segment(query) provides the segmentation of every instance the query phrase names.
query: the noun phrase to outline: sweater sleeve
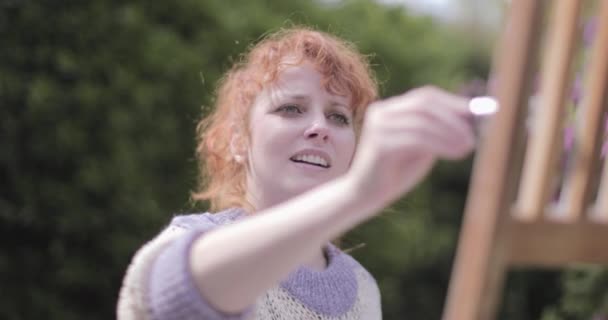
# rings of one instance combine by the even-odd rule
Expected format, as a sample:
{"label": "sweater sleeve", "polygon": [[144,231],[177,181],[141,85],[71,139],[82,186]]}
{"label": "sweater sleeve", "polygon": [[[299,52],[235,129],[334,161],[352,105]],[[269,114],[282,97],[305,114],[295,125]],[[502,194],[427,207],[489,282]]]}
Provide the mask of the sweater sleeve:
{"label": "sweater sleeve", "polygon": [[151,268],[148,285],[148,296],[150,308],[152,312],[152,319],[158,320],[189,319],[229,320],[246,319],[251,315],[252,307],[239,314],[226,314],[212,307],[199,291],[193,278],[189,262],[189,253],[193,242],[207,230],[198,228],[187,232],[174,241],[171,245],[167,246],[157,258]]}
{"label": "sweater sleeve", "polygon": [[142,246],[135,254],[131,261],[124,276],[118,299],[117,308],[117,320],[146,320],[150,319],[151,313],[147,297],[147,279],[152,265],[158,255],[172,242],[186,231],[182,228],[174,226],[169,226],[157,236]]}
{"label": "sweater sleeve", "polygon": [[245,319],[251,312],[251,308],[238,315],[230,315],[224,314],[212,308],[208,302],[202,297],[193,279],[189,266],[189,251],[192,244],[197,237],[218,226],[229,223],[240,216],[238,210],[228,210],[222,213],[211,215],[207,213],[177,216],[173,218],[170,225],[154,238],[142,246],[134,255],[124,276],[117,303],[117,320],[184,319]]}

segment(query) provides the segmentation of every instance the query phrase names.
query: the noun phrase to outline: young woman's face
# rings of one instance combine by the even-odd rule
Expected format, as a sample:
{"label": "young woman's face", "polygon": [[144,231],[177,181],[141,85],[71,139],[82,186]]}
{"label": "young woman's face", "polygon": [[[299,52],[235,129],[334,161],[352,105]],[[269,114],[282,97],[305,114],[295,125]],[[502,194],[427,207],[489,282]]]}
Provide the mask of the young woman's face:
{"label": "young woman's face", "polygon": [[305,63],[297,66],[289,67],[282,71],[277,81],[263,90],[258,96],[251,111],[250,120],[250,142],[248,156],[247,190],[249,202],[258,210],[277,204],[345,173],[349,167],[355,151],[356,141],[352,115],[348,97],[334,95],[326,91],[322,86],[322,76],[310,65]]}

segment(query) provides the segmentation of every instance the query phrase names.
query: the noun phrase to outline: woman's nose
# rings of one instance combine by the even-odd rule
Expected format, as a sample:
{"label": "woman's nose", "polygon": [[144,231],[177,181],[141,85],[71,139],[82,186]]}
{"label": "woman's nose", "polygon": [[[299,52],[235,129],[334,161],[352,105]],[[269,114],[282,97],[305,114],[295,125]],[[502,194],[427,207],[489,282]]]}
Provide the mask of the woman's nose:
{"label": "woman's nose", "polygon": [[307,139],[321,140],[325,142],[329,139],[329,130],[326,122],[324,121],[314,121],[306,130],[304,134]]}

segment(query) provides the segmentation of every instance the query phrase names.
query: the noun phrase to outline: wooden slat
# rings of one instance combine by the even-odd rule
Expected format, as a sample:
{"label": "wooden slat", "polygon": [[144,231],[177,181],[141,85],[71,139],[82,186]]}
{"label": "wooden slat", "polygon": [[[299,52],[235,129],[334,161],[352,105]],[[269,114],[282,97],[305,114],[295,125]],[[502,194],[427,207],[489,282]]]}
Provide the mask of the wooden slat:
{"label": "wooden slat", "polygon": [[[593,44],[589,77],[587,82],[589,86],[588,101],[588,105],[601,105],[605,108],[608,103],[606,96],[608,93],[608,81],[607,77],[608,67],[608,1],[601,1],[600,12],[598,18],[598,26],[596,38]],[[608,221],[608,155],[604,161],[603,171],[595,205],[593,219],[601,221]],[[600,124],[600,130],[603,128],[604,122]]]}
{"label": "wooden slat", "polygon": [[521,134],[523,126],[523,106],[529,93],[531,74],[540,24],[543,1],[513,0],[503,40],[494,68],[499,86],[498,98],[502,108],[489,124],[487,134],[482,143],[477,155],[458,248],[443,316],[443,320],[484,320],[492,318],[502,287],[505,265],[503,262],[507,252],[503,248],[505,244],[500,226],[508,217],[505,213],[513,196],[515,183],[512,170],[519,170],[513,160],[517,155],[517,147],[523,141]]}
{"label": "wooden slat", "polygon": [[508,232],[514,235],[509,242],[509,263],[513,266],[531,266],[551,268],[562,268],[574,263],[587,263],[608,264],[608,224],[593,223],[582,221],[575,223],[545,222],[530,222],[512,221]]}
{"label": "wooden slat", "polygon": [[550,197],[551,187],[555,174],[557,160],[561,152],[561,136],[564,120],[565,99],[571,76],[572,56],[581,0],[569,0],[553,2],[556,6],[549,29],[550,33],[541,71],[540,96],[540,105],[536,111],[522,173],[522,179],[517,201],[516,212],[518,218],[526,220],[535,220],[542,213]]}

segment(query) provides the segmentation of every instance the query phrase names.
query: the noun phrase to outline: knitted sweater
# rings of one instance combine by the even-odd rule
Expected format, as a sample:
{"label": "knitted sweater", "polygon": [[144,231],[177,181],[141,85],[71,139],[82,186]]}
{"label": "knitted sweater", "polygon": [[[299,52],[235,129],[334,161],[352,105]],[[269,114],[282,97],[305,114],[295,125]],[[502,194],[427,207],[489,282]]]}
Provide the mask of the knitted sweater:
{"label": "knitted sweater", "polygon": [[380,296],[376,282],[370,274],[354,259],[331,244],[326,245],[325,253],[329,260],[326,270],[318,271],[302,266],[290,273],[287,278],[261,296],[255,304],[240,314],[225,314],[213,308],[199,292],[189,269],[189,251],[194,240],[211,229],[247,217],[243,210],[235,208],[212,214],[207,213],[179,216],[174,218],[169,226],[155,238],[142,247],[135,255],[126,273],[121,290],[117,310],[118,320],[133,319],[267,319],[271,320],[294,319],[365,319],[381,319]]}

